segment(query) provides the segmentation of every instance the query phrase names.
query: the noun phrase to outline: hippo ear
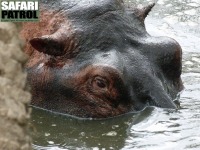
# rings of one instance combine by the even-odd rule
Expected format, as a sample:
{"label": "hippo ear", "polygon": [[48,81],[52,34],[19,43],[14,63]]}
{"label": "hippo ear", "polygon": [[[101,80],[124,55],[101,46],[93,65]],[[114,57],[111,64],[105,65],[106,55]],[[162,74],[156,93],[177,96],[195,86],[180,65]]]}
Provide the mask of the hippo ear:
{"label": "hippo ear", "polygon": [[148,5],[143,7],[137,8],[139,12],[139,17],[143,22],[147,16],[152,9],[154,7],[155,3],[152,3]]}
{"label": "hippo ear", "polygon": [[155,3],[152,3],[142,8],[143,14],[143,18],[145,19],[149,13],[155,5]]}
{"label": "hippo ear", "polygon": [[56,39],[55,40],[54,36],[50,35],[44,35],[46,36],[38,37],[34,38],[29,41],[32,47],[40,52],[42,52],[46,54],[55,56],[59,56],[64,54],[64,45]]}

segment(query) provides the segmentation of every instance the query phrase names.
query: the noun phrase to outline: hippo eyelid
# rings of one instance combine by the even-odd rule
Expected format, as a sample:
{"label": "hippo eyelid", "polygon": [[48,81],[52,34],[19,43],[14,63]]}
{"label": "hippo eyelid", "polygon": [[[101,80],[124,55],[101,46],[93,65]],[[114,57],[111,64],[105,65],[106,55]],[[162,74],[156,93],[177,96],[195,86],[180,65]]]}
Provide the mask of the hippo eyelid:
{"label": "hippo eyelid", "polygon": [[95,81],[100,88],[105,88],[109,86],[109,83],[107,79],[97,75],[98,76],[93,77],[92,82],[94,82]]}

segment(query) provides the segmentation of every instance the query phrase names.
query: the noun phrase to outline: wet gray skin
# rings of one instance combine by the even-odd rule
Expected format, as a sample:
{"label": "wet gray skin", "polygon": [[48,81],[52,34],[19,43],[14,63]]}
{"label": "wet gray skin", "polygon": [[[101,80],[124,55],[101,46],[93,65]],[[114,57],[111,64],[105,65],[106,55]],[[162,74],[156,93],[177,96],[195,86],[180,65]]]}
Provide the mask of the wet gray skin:
{"label": "wet gray skin", "polygon": [[[141,112],[136,114],[128,114],[115,118],[103,120],[83,120],[61,115],[38,109],[33,108],[32,120],[31,124],[33,127],[32,137],[33,135],[33,148],[38,150],[49,149],[114,149],[129,149],[154,150],[189,149],[196,150],[200,149],[200,50],[198,46],[200,39],[200,1],[196,0],[184,1],[180,2],[177,0],[173,1],[159,0],[155,7],[146,20],[146,26],[147,30],[151,35],[158,36],[162,35],[171,37],[177,40],[183,48],[183,71],[182,78],[184,83],[185,89],[181,94],[180,99],[181,104],[181,109],[177,111],[172,111],[164,109],[151,107],[152,108],[147,108]],[[140,0],[137,4],[147,4],[147,2]]]}

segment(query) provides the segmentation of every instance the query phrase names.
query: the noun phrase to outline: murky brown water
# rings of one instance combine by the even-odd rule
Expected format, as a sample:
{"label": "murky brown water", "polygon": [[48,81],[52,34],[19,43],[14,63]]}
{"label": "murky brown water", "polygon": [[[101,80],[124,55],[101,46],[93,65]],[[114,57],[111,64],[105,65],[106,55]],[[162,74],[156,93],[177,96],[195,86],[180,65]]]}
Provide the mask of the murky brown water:
{"label": "murky brown water", "polygon": [[[43,110],[33,109],[32,125],[34,130],[32,133],[33,137],[33,148],[37,150],[85,149],[118,149],[161,150],[200,150],[200,49],[198,44],[200,43],[200,0],[176,0],[172,1],[168,0],[158,0],[157,4],[146,21],[146,26],[149,33],[156,36],[159,35],[166,35],[175,38],[181,45],[183,49],[183,71],[182,78],[186,89],[182,92],[180,100],[182,109],[175,111],[171,111],[158,108],[148,108],[137,114],[130,114],[115,118],[104,120],[80,120],[66,116],[51,113]],[[151,0],[141,1],[143,0],[126,0],[134,2],[138,4],[145,4],[151,2]]]}

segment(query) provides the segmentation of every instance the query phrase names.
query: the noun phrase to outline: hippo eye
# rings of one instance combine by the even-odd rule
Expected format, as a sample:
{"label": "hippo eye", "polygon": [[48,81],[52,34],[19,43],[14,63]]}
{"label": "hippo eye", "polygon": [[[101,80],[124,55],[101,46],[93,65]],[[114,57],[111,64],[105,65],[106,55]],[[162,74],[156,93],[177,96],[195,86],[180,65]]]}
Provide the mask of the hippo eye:
{"label": "hippo eye", "polygon": [[98,76],[94,78],[92,83],[93,87],[100,88],[106,88],[107,86],[107,80],[99,76]]}

